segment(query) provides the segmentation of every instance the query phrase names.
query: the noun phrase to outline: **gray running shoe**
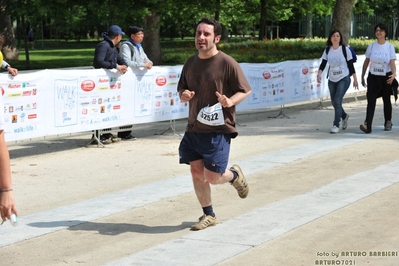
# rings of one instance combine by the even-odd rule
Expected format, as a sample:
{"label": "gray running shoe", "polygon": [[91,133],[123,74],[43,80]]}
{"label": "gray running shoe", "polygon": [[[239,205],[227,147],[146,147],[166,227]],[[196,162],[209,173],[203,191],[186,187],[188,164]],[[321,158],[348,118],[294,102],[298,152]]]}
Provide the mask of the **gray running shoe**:
{"label": "gray running shoe", "polygon": [[345,130],[346,129],[348,124],[349,114],[347,114],[345,119],[342,120],[342,130]]}
{"label": "gray running shoe", "polygon": [[391,121],[387,121],[385,124],[384,130],[387,131],[391,131],[392,127],[392,125],[393,125]]}
{"label": "gray running shoe", "polygon": [[238,175],[238,176],[234,182],[232,184],[236,189],[238,193],[241,198],[246,198],[248,194],[249,190],[249,187],[246,179],[241,169],[238,165],[234,165],[229,169],[232,171],[237,173]]}
{"label": "gray running shoe", "polygon": [[363,124],[359,126],[361,127],[359,127],[361,131],[362,130],[364,133],[368,134],[371,133],[368,129],[368,127],[366,123]]}
{"label": "gray running shoe", "polygon": [[211,215],[207,215],[203,214],[199,219],[197,223],[191,227],[191,230],[194,231],[202,230],[207,228],[208,227],[217,225],[216,224],[216,217],[212,217]]}

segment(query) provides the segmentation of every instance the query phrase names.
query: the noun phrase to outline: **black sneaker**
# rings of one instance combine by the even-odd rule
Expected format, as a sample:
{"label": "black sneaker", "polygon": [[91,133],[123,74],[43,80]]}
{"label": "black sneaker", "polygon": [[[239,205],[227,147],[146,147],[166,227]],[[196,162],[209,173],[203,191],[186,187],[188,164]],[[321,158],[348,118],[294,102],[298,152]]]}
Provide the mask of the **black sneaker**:
{"label": "black sneaker", "polygon": [[366,123],[363,124],[359,126],[361,127],[359,127],[361,131],[362,130],[364,133],[368,134],[372,132],[371,131],[370,132]]}
{"label": "black sneaker", "polygon": [[384,130],[387,131],[391,131],[392,127],[392,125],[393,125],[391,121],[386,121],[384,126]]}

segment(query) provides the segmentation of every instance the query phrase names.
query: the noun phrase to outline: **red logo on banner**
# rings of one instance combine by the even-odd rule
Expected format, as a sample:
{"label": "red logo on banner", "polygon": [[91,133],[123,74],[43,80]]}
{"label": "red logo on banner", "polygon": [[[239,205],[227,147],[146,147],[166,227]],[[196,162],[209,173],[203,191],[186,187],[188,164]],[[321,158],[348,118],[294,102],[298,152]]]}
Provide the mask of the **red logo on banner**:
{"label": "red logo on banner", "polygon": [[82,90],[88,92],[92,91],[95,87],[95,85],[94,81],[90,80],[86,80],[82,82],[81,87]]}
{"label": "red logo on banner", "polygon": [[21,88],[21,85],[19,84],[9,84],[8,87],[10,89],[17,89]]}
{"label": "red logo on banner", "polygon": [[117,110],[120,109],[120,105],[115,105],[114,107],[113,105],[113,110]]}
{"label": "red logo on banner", "polygon": [[264,71],[263,74],[264,79],[267,79],[271,78],[271,74],[267,71]]}
{"label": "red logo on banner", "polygon": [[0,86],[1,91],[2,95],[3,96],[5,92],[5,89],[4,91],[3,87]]}
{"label": "red logo on banner", "polygon": [[164,86],[166,83],[166,77],[164,76],[160,76],[156,78],[156,84],[159,86]]}
{"label": "red logo on banner", "polygon": [[28,119],[33,119],[37,118],[37,115],[35,114],[30,114],[29,116],[28,114]]}
{"label": "red logo on banner", "polygon": [[308,69],[307,67],[303,67],[302,70],[302,72],[305,76],[307,74],[309,70]]}

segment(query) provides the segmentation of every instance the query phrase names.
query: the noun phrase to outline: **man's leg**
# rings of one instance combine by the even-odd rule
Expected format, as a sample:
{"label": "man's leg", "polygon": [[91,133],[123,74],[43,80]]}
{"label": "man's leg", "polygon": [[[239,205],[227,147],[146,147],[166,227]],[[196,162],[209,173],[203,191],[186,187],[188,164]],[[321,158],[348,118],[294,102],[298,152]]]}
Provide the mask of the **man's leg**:
{"label": "man's leg", "polygon": [[206,229],[207,227],[216,225],[216,218],[213,210],[211,198],[211,191],[210,184],[205,178],[204,171],[205,169],[203,160],[190,161],[190,165],[193,182],[195,192],[204,213],[199,219],[197,223],[191,227],[191,230],[199,230]]}
{"label": "man's leg", "polygon": [[201,206],[204,207],[208,206],[212,204],[211,199],[211,193],[210,184],[206,179],[204,173],[205,167],[204,169],[204,164],[203,160],[195,160],[197,161],[190,162],[190,165],[193,182],[195,192],[199,201]]}

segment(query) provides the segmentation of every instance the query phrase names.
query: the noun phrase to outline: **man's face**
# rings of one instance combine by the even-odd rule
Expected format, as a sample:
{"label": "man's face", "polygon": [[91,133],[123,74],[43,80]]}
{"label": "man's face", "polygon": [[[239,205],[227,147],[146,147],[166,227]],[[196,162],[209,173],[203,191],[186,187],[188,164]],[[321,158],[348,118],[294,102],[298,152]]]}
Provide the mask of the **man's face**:
{"label": "man's face", "polygon": [[215,36],[214,31],[214,27],[215,26],[204,23],[202,23],[197,26],[195,41],[196,48],[200,51],[208,51],[214,48],[216,44],[220,41],[220,36]]}
{"label": "man's face", "polygon": [[141,31],[134,34],[131,34],[131,39],[136,43],[140,43],[142,42],[144,37],[144,33]]}

